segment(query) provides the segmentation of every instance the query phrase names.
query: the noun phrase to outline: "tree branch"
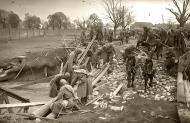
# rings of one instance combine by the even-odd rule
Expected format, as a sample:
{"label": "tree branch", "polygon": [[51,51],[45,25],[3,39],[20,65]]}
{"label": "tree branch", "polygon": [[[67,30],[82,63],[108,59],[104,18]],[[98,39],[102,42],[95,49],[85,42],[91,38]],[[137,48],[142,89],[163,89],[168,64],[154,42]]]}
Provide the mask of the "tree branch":
{"label": "tree branch", "polygon": [[168,10],[175,16],[178,22],[180,21],[180,19],[179,14],[171,9],[167,8],[166,9]]}
{"label": "tree branch", "polygon": [[172,0],[174,4],[177,8],[180,14],[182,14],[182,13],[178,4],[176,1],[177,0]]}

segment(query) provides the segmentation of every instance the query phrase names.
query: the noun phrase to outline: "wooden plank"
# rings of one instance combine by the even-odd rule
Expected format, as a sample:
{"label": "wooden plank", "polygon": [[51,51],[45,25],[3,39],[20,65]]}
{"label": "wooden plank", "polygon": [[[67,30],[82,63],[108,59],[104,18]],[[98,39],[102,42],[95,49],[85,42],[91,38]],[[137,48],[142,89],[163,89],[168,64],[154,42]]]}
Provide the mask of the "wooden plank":
{"label": "wooden plank", "polygon": [[113,93],[113,96],[116,96],[118,92],[119,92],[123,85],[123,83],[121,83],[116,89]]}
{"label": "wooden plank", "polygon": [[102,84],[93,89],[93,91],[95,91],[99,90],[99,88],[103,87],[103,86],[112,82],[113,81],[109,81],[107,82]]}
{"label": "wooden plank", "polygon": [[93,86],[100,80],[107,71],[110,66],[110,64],[108,63],[105,69],[99,74],[97,78],[93,80],[92,85]]}
{"label": "wooden plank", "polygon": [[86,104],[86,106],[94,102],[99,100],[100,99],[105,95],[103,93],[102,95],[95,98]]}
{"label": "wooden plank", "polygon": [[107,67],[107,64],[104,64],[101,69],[99,69],[95,72],[93,76],[95,77],[95,78],[99,76],[99,74],[101,74],[103,70]]}
{"label": "wooden plank", "polygon": [[30,102],[29,99],[24,98],[17,94],[12,91],[13,90],[7,89],[0,87],[0,92],[2,92],[6,94],[6,95],[18,100],[22,102]]}
{"label": "wooden plank", "polygon": [[92,40],[88,45],[81,57],[78,61],[77,65],[79,66],[81,64],[87,53],[90,48],[95,40],[96,36],[94,36]]}
{"label": "wooden plank", "polygon": [[182,72],[178,72],[177,79],[177,101],[180,102],[186,102],[185,95],[184,85],[183,78],[183,73]]}
{"label": "wooden plank", "polygon": [[190,104],[190,85],[189,87],[190,83],[189,85],[190,82],[188,80],[184,80],[184,84],[185,92],[185,96],[188,108]]}
{"label": "wooden plank", "polygon": [[31,107],[36,106],[43,105],[46,103],[44,102],[34,102],[30,103],[22,103],[8,104],[2,104],[0,105],[0,109],[10,108],[14,108],[25,107]]}

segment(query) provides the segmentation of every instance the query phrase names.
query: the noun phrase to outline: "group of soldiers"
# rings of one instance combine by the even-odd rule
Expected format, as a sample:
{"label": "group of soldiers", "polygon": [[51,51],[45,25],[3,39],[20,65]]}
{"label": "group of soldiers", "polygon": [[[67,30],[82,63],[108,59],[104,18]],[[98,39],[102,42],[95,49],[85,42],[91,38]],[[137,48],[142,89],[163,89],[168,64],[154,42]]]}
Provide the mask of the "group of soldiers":
{"label": "group of soldiers", "polygon": [[82,44],[83,46],[87,46],[88,42],[86,41],[91,40],[94,38],[95,35],[95,40],[97,40],[99,44],[103,45],[105,44],[104,41],[111,42],[112,42],[114,38],[114,34],[112,29],[108,29],[104,28],[106,29],[99,28],[95,29],[97,28],[90,28],[88,32],[86,29],[83,29],[80,36],[81,45]]}
{"label": "group of soldiers", "polygon": [[52,97],[57,97],[56,101],[50,106],[51,112],[52,110],[51,116],[52,114],[54,118],[55,117],[59,116],[62,112],[65,112],[73,110],[78,110],[81,108],[76,104],[78,103],[82,104],[86,104],[88,99],[92,93],[92,82],[91,80],[92,76],[91,71],[96,68],[100,68],[101,60],[99,59],[103,59],[102,64],[108,63],[112,64],[113,62],[113,57],[115,53],[114,47],[111,44],[102,46],[104,47],[98,48],[97,46],[97,42],[96,40],[88,51],[85,58],[81,64],[77,64],[83,52],[79,49],[77,49],[71,52],[64,66],[62,71],[60,71],[60,74],[56,75],[50,82],[50,92],[49,96]]}
{"label": "group of soldiers", "polygon": [[[96,40],[88,51],[86,55],[86,60],[80,66],[77,62],[81,55],[82,51],[78,49],[71,52],[66,63],[65,64],[62,71],[51,80],[50,85],[51,89],[50,90],[50,97],[56,97],[57,95],[57,100],[52,104],[50,108],[52,112],[55,117],[59,115],[62,111],[67,111],[67,109],[72,109],[76,110],[80,109],[76,102],[83,104],[87,103],[87,100],[92,93],[92,84],[90,79],[91,74],[89,74],[94,68],[98,69],[101,65],[101,58],[102,60],[102,64],[108,63],[112,66],[108,72],[112,72],[114,64],[113,60],[116,53],[114,46],[110,43],[102,45],[101,44],[97,37],[105,38],[105,34],[104,35],[96,33]],[[160,30],[152,30],[146,27],[145,26],[143,33],[138,37],[140,37],[136,47],[133,46],[126,48],[122,55],[123,55],[123,64],[124,62],[127,78],[127,87],[135,87],[134,82],[137,71],[137,69],[141,69],[141,76],[144,81],[144,88],[146,93],[148,86],[150,87],[154,86],[152,82],[156,72],[156,69],[154,68],[153,59],[155,53],[158,59],[161,55],[164,47],[166,47],[170,49],[166,56],[166,60],[172,62],[175,60],[176,54],[179,55],[186,49],[182,49],[186,43],[180,41],[185,39],[184,34],[181,30],[176,31],[174,35],[172,32],[173,30],[166,31],[162,29]],[[142,49],[146,55],[142,58],[144,59],[143,63],[139,65],[137,60],[137,54],[133,52],[138,49],[141,51],[142,46],[146,49]],[[121,37],[122,43],[125,39],[128,44],[129,35],[125,32],[121,32]],[[111,37],[106,37],[110,41],[112,41],[111,36],[113,39],[113,34],[110,33]],[[180,50],[176,53],[170,51],[171,50]],[[173,53],[175,55],[170,55]]]}

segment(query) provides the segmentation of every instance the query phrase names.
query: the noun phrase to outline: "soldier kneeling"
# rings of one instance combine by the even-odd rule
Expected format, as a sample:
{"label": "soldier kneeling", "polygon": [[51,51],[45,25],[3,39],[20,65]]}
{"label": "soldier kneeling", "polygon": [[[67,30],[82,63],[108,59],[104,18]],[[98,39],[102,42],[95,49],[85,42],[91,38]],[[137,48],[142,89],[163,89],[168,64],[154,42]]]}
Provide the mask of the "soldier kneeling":
{"label": "soldier kneeling", "polygon": [[75,94],[74,90],[71,85],[69,85],[67,81],[65,79],[61,79],[60,82],[61,87],[58,94],[56,101],[50,106],[50,108],[52,112],[48,117],[52,117],[50,118],[55,117],[53,118],[57,117],[65,111],[67,111],[67,109],[74,110],[72,109],[79,110],[79,108],[76,103],[75,100],[79,99],[78,98],[76,95],[76,92]]}

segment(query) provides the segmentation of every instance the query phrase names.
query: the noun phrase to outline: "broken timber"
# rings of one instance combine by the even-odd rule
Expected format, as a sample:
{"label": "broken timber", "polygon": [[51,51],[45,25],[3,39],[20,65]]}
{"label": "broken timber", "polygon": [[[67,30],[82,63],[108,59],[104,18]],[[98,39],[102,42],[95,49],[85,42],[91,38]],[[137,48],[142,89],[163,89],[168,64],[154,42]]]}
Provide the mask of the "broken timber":
{"label": "broken timber", "polygon": [[95,98],[86,104],[86,106],[94,102],[99,100],[100,99],[105,95],[103,93],[102,95]]}
{"label": "broken timber", "polygon": [[0,109],[11,108],[25,107],[29,107],[42,105],[46,104],[43,102],[33,102],[31,103],[23,103],[9,104],[2,104],[0,105]]}
{"label": "broken timber", "polygon": [[82,55],[78,60],[77,66],[78,65],[79,66],[82,62],[86,55],[92,45],[94,41],[96,36],[94,36],[91,42],[90,42]]}
{"label": "broken timber", "polygon": [[94,79],[92,83],[92,86],[94,86],[104,75],[107,71],[110,66],[109,62],[107,65],[103,70],[97,77],[97,78]]}
{"label": "broken timber", "polygon": [[118,92],[119,92],[123,85],[122,82],[116,89],[113,93],[113,96],[116,96]]}
{"label": "broken timber", "polygon": [[[6,107],[8,104],[10,106],[11,105],[9,101],[8,96],[20,101],[23,103],[30,102],[29,99],[24,98],[17,94],[8,89],[7,89],[0,87],[1,97],[2,101],[1,99],[1,103],[3,103],[3,99],[4,100],[6,104],[1,104],[0,106],[4,106],[3,107],[0,108],[1,109],[4,107]],[[12,108],[11,107],[7,107],[7,108],[9,112],[9,113],[13,113]],[[27,106],[24,107],[24,112],[27,112],[29,107]],[[23,109],[18,110],[20,111]]]}
{"label": "broken timber", "polygon": [[56,97],[52,99],[44,105],[42,106],[38,109],[32,112],[32,113],[34,116],[43,117],[44,116],[49,112],[51,104],[57,100],[57,97]]}
{"label": "broken timber", "polygon": [[22,102],[30,102],[29,99],[24,98],[17,94],[13,92],[9,89],[7,89],[0,87],[0,92],[4,93],[9,96]]}

